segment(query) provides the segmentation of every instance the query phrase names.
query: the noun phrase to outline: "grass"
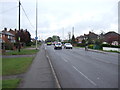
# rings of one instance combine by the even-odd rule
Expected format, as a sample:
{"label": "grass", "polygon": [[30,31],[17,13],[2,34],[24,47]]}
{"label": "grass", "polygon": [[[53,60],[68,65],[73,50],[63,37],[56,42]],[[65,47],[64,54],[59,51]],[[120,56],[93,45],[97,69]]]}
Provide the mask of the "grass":
{"label": "grass", "polygon": [[74,46],[76,48],[84,48],[86,47]]}
{"label": "grass", "polygon": [[[36,45],[32,45],[31,46],[27,46],[24,48],[36,48]],[[37,44],[38,48],[41,44]]]}
{"label": "grass", "polygon": [[[6,88],[17,88],[17,87],[19,84],[21,80],[22,79],[9,79],[7,80],[2,80],[2,86],[3,90],[7,89],[6,90],[8,89]],[[9,89],[12,90],[14,89]]]}
{"label": "grass", "polygon": [[31,63],[32,63],[33,57],[18,57],[14,58],[3,58],[2,63],[2,75],[11,75],[23,73],[27,70]]}
{"label": "grass", "polygon": [[2,75],[2,56],[0,59],[0,75]]}
{"label": "grass", "polygon": [[120,53],[120,51],[116,51],[110,50],[101,50],[107,52],[111,52]]}
{"label": "grass", "polygon": [[14,51],[10,51],[5,53],[4,55],[29,55],[37,53],[39,50],[31,49],[21,49],[21,51],[19,53],[18,50]]}

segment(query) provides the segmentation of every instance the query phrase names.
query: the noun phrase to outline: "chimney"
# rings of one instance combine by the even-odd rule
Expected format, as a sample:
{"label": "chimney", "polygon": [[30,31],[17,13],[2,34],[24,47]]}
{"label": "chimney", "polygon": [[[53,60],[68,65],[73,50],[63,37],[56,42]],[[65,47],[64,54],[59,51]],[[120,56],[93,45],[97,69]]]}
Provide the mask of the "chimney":
{"label": "chimney", "polygon": [[4,28],[4,31],[7,31],[7,28]]}

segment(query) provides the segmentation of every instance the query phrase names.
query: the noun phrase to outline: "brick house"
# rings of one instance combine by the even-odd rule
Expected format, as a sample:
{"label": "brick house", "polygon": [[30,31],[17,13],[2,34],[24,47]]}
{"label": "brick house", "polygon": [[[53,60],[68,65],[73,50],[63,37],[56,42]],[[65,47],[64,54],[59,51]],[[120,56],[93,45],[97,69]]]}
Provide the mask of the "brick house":
{"label": "brick house", "polygon": [[111,45],[120,45],[120,34],[117,33],[113,31],[111,31],[103,35],[103,42],[105,42]]}
{"label": "brick house", "polygon": [[76,42],[81,43],[82,43],[82,41],[84,38],[84,36],[82,35],[77,37],[76,38]]}
{"label": "brick house", "polygon": [[82,40],[86,40],[90,42],[94,42],[95,40],[99,38],[99,35],[98,35],[93,32],[89,31],[89,34],[85,34],[77,37],[76,40],[78,43],[82,43]]}
{"label": "brick house", "polygon": [[6,30],[8,29],[6,27],[1,33],[0,31],[0,36],[1,42],[10,43],[15,43],[16,42],[15,39],[15,35],[14,35]]}
{"label": "brick house", "polygon": [[88,39],[95,40],[99,38],[99,35],[98,35],[93,32],[89,31],[89,34],[84,34],[85,39]]}

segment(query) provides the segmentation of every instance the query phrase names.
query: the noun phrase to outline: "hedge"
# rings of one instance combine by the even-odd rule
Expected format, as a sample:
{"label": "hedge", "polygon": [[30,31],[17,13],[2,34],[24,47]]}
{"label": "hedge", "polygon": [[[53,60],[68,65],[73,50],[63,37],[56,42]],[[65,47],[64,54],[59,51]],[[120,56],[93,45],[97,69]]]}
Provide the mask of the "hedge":
{"label": "hedge", "polygon": [[78,43],[77,46],[80,47],[85,47],[85,44],[83,43]]}
{"label": "hedge", "polygon": [[115,45],[103,44],[102,43],[102,47],[111,47],[116,48],[120,48],[120,45],[117,46]]}
{"label": "hedge", "polygon": [[89,47],[87,48],[93,49],[94,45],[93,44],[91,44],[87,46]]}

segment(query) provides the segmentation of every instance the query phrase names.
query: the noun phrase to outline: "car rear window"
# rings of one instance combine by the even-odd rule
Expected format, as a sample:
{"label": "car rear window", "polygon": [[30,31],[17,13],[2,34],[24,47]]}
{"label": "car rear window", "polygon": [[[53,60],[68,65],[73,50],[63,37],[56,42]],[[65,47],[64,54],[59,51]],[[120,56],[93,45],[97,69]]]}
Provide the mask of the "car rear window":
{"label": "car rear window", "polygon": [[55,44],[58,45],[62,45],[59,43]]}

